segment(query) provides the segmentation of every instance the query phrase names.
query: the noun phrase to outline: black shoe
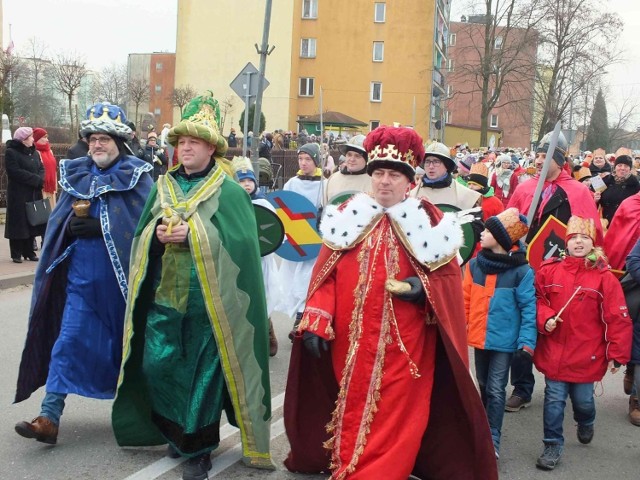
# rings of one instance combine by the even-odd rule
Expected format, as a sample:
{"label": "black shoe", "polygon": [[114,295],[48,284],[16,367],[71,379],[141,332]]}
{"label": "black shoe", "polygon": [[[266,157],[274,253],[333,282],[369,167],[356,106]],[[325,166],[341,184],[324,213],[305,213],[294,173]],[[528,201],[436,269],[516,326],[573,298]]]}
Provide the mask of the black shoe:
{"label": "black shoe", "polygon": [[188,459],[183,468],[183,480],[208,480],[208,472],[212,467],[210,452],[202,455]]}
{"label": "black shoe", "polygon": [[40,259],[39,258],[37,255],[33,254],[33,255],[26,257],[29,261],[33,261],[36,262]]}
{"label": "black shoe", "polygon": [[12,258],[12,261],[15,263],[23,263],[23,260],[19,257],[17,258]]}
{"label": "black shoe", "polygon": [[168,444],[167,447],[167,451],[166,456],[176,459],[181,457],[180,453],[176,450],[174,446],[170,444]]}
{"label": "black shoe", "polygon": [[580,425],[580,423],[577,427],[577,437],[580,443],[584,444],[588,444],[592,441],[594,434],[594,425]]}
{"label": "black shoe", "polygon": [[544,451],[537,460],[536,465],[538,468],[546,470],[553,470],[559,462],[563,450],[563,446],[556,444],[545,444]]}

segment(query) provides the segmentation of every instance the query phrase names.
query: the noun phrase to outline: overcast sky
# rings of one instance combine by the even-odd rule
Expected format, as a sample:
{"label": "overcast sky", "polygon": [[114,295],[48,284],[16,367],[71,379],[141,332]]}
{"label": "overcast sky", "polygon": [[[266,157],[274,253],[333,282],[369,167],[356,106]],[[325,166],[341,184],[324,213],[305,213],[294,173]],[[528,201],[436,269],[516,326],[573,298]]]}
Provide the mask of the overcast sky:
{"label": "overcast sky", "polygon": [[129,53],[175,52],[177,0],[3,0],[3,45],[5,50],[9,43],[9,23],[16,51],[24,53],[28,52],[29,38],[36,37],[48,46],[48,53],[52,55],[58,51],[77,52],[85,57],[89,68],[99,70],[112,64],[126,64]]}
{"label": "overcast sky", "polygon": [[[90,68],[99,70],[112,64],[125,64],[129,53],[175,52],[177,0],[3,0],[4,48],[8,46],[10,23],[16,51],[27,52],[29,39],[35,36],[48,46],[49,53],[53,55],[57,51],[76,51],[85,56]],[[604,0],[612,11],[618,12],[626,25],[620,37],[620,45],[624,47],[626,62],[608,67],[607,82],[610,86],[608,93],[609,115],[625,98],[640,97],[640,0]],[[468,13],[463,5],[468,5],[470,0],[453,0],[451,20],[459,20],[461,14]],[[476,4],[483,5],[483,1],[475,0]],[[216,0],[210,0],[213,6]]]}

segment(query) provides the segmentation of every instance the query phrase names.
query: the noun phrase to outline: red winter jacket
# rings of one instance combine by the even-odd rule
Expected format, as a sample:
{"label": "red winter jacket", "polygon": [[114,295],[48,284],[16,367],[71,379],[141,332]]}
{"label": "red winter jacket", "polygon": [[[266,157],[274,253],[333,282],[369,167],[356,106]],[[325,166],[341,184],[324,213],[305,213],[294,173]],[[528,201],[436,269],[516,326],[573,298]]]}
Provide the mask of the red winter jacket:
{"label": "red winter jacket", "polygon": [[[607,267],[587,267],[584,258],[567,257],[563,259],[554,259],[544,262],[536,273],[535,283],[537,302],[537,325],[539,334],[534,359],[537,369],[552,380],[576,383],[587,383],[601,380],[606,372],[608,361],[613,360],[625,365],[630,359],[632,332],[632,322],[628,314],[624,296],[619,282]],[[546,321],[556,315],[567,302],[578,286],[582,287],[560,316],[563,321],[558,323],[556,329],[550,333],[544,329]]]}

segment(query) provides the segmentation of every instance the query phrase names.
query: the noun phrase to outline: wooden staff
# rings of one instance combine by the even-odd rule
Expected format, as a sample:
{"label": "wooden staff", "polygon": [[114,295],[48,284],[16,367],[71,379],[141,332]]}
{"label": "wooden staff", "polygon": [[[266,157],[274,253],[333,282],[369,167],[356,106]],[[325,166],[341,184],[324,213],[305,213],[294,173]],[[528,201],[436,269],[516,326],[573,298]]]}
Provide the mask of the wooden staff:
{"label": "wooden staff", "polygon": [[[555,327],[555,326],[557,322],[561,322],[563,321],[560,317],[564,311],[565,310],[576,295],[581,289],[583,287],[579,286],[578,286],[574,293],[572,295],[566,303],[560,310],[557,314],[555,314],[557,315],[547,322],[552,322],[549,327]],[[546,330],[546,326],[545,324],[545,328]]]}

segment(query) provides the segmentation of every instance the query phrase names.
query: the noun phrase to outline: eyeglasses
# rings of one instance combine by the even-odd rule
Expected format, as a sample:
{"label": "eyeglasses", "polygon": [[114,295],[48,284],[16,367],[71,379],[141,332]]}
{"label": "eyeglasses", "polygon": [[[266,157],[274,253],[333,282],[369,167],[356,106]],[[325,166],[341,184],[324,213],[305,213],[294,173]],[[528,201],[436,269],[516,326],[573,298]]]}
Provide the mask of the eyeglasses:
{"label": "eyeglasses", "polygon": [[98,143],[101,145],[107,145],[112,139],[113,138],[107,136],[105,137],[91,137],[88,142],[90,145]]}
{"label": "eyeglasses", "polygon": [[428,166],[431,165],[435,166],[439,166],[443,164],[442,160],[436,159],[432,160],[425,160],[424,162],[424,166]]}

